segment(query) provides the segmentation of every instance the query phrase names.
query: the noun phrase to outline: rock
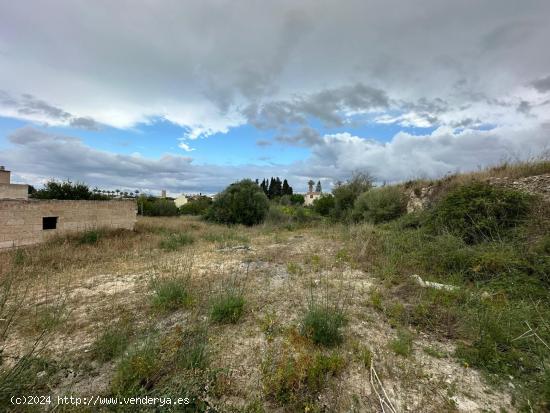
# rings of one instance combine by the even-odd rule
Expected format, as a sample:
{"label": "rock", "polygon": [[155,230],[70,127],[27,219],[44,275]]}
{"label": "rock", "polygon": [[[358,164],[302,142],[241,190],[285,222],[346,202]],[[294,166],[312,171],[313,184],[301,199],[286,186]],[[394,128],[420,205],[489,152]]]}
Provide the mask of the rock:
{"label": "rock", "polygon": [[416,280],[416,281],[420,286],[442,290],[453,291],[458,290],[458,288],[459,287],[450,285],[433,282],[428,281],[424,281],[420,276],[416,274],[412,274],[411,277]]}
{"label": "rock", "polygon": [[41,378],[45,376],[47,374],[46,371],[41,371],[37,373],[36,376],[37,378]]}

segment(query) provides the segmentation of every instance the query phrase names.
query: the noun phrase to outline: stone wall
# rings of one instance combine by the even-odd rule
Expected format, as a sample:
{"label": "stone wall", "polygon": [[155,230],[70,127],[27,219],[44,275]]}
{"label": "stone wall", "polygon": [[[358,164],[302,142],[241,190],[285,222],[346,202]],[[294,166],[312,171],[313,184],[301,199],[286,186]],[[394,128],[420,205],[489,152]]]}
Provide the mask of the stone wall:
{"label": "stone wall", "polygon": [[489,178],[487,181],[493,185],[497,185],[526,192],[535,195],[539,195],[547,201],[550,201],[550,174],[545,174],[541,175],[531,176],[516,179],[506,178]]}
{"label": "stone wall", "polygon": [[[515,178],[504,177],[500,178],[496,177],[492,177],[484,180],[492,185],[500,186],[524,192],[534,195],[540,196],[549,203],[550,201],[550,174],[544,174],[513,179]],[[434,202],[434,198],[438,192],[437,186],[433,185],[427,187],[412,189],[406,191],[407,201],[407,212],[409,213],[423,210],[427,208]]]}
{"label": "stone wall", "polygon": [[[116,228],[133,229],[136,221],[136,205],[134,200],[94,201],[33,200],[0,200],[0,248],[7,248],[38,243],[54,235],[80,231],[95,228]],[[44,217],[57,217],[56,223],[56,229],[44,229]]]}
{"label": "stone wall", "polygon": [[0,199],[28,199],[28,185],[18,184],[6,184],[0,183]]}

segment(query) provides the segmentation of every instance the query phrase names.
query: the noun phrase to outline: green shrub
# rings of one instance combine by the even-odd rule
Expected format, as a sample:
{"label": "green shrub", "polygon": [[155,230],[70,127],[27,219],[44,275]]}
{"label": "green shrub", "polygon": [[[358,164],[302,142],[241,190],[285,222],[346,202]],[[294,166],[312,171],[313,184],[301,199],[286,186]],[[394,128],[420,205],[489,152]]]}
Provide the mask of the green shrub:
{"label": "green shrub", "polygon": [[461,186],[447,194],[436,206],[433,212],[432,225],[437,231],[445,230],[460,237],[470,245],[484,241],[499,239],[504,230],[515,226],[522,222],[529,210],[531,197],[520,192],[489,185],[485,183],[475,182],[470,184]]}
{"label": "green shrub", "polygon": [[329,216],[334,208],[335,204],[334,197],[330,194],[323,194],[320,198],[316,199],[313,203],[313,209],[318,213],[323,216]]}
{"label": "green shrub", "polygon": [[373,180],[368,174],[362,173],[355,173],[349,180],[344,183],[338,181],[332,192],[333,192],[335,205],[334,206],[334,214],[336,218],[345,218],[352,209],[357,198],[363,193],[371,189]]}
{"label": "green shrub", "polygon": [[191,244],[195,241],[192,235],[184,233],[178,233],[176,234],[171,234],[166,238],[160,241],[159,246],[162,249],[169,251],[174,251],[179,249],[180,247]]}
{"label": "green shrub", "polygon": [[346,323],[346,318],[344,312],[340,309],[334,306],[314,304],[310,304],[303,318],[301,326],[303,335],[310,338],[315,344],[319,344],[330,347],[338,344],[343,341],[343,335],[341,330]]}
{"label": "green shrub", "polygon": [[293,194],[291,195],[290,196],[290,200],[291,204],[298,205],[303,205],[305,201],[304,195],[300,194]]}
{"label": "green shrub", "polygon": [[254,182],[250,180],[243,180],[232,184],[216,197],[206,216],[207,220],[225,224],[242,224],[250,226],[263,222],[269,210],[269,201],[261,188]]}
{"label": "green shrub", "polygon": [[406,204],[403,192],[398,187],[392,186],[385,186],[387,187],[375,188],[360,195],[355,202],[354,207],[353,215],[356,220],[366,220],[375,224],[392,220],[397,218],[406,212]]}
{"label": "green shrub", "polygon": [[153,292],[152,304],[154,308],[160,311],[173,311],[186,306],[190,303],[191,298],[185,278],[181,277],[168,277],[164,278],[156,278],[152,281],[151,285]]}
{"label": "green shrub", "polygon": [[220,296],[215,297],[211,304],[211,310],[210,312],[211,320],[217,323],[237,323],[244,313],[245,299],[241,293],[230,291],[219,295]]}

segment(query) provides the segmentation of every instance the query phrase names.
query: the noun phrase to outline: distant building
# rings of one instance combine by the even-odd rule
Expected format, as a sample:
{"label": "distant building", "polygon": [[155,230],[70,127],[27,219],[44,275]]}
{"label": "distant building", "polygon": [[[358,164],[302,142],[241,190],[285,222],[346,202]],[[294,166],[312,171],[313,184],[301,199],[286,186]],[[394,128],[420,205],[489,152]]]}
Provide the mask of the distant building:
{"label": "distant building", "polygon": [[320,198],[322,194],[322,192],[313,190],[313,185],[314,187],[315,183],[312,179],[308,183],[308,191],[304,196],[304,206],[311,206],[315,200]]}
{"label": "distant building", "polygon": [[198,200],[202,198],[207,198],[211,200],[212,200],[212,196],[204,195],[201,193],[198,194],[188,195],[183,194],[175,199],[174,201],[176,205],[178,208],[192,201]]}
{"label": "distant building", "polygon": [[174,199],[175,204],[178,208],[188,203],[188,198],[186,195],[182,194],[182,195]]}

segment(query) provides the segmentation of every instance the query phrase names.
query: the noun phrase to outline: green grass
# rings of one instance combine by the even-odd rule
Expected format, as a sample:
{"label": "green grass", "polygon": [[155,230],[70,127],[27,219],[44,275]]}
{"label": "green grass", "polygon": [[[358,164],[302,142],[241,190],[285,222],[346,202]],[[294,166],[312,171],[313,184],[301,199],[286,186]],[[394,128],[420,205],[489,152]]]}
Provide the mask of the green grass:
{"label": "green grass", "polygon": [[103,232],[99,230],[95,229],[91,230],[89,230],[84,232],[78,236],[78,243],[81,244],[85,244],[92,245],[97,243],[103,235]]}
{"label": "green grass", "polygon": [[179,233],[175,234],[171,234],[159,242],[159,247],[166,251],[178,251],[181,247],[189,245],[194,243],[194,238],[192,235],[185,233]]}
{"label": "green grass", "polygon": [[160,374],[162,360],[160,356],[160,349],[157,343],[150,339],[139,347],[135,348],[118,363],[111,385],[112,392],[117,395],[126,395],[130,396],[142,394],[153,387],[157,378]]}
{"label": "green grass", "polygon": [[311,339],[314,343],[329,347],[340,344],[343,340],[343,336],[342,329],[345,325],[347,321],[344,312],[340,309],[334,306],[315,304],[310,304],[303,317],[301,325],[301,330],[303,335]]}
{"label": "green grass", "polygon": [[93,357],[103,362],[109,361],[122,355],[128,346],[133,332],[129,320],[123,320],[123,321],[115,323],[107,327],[98,338],[93,345],[92,352]]}
{"label": "green grass", "polygon": [[239,321],[244,313],[246,300],[240,292],[229,291],[221,294],[214,298],[211,303],[210,316],[211,320],[216,323],[227,324],[229,323],[234,324]]}
{"label": "green grass", "polygon": [[403,329],[398,331],[398,335],[394,340],[390,341],[389,345],[390,349],[398,355],[405,357],[411,356],[413,349],[413,335],[408,331]]}
{"label": "green grass", "polygon": [[[424,332],[435,338],[454,339],[458,345],[453,358],[485,373],[493,381],[508,383],[510,375],[514,377],[514,383],[522,383],[513,390],[515,409],[525,409],[529,402],[535,411],[547,410],[550,405],[544,389],[550,364],[550,351],[535,337],[515,339],[528,330],[527,322],[546,343],[550,343],[550,239],[550,207],[544,203],[508,190],[489,190],[490,196],[479,196],[487,189],[483,186],[452,191],[458,202],[447,200],[443,207],[436,205],[434,210],[426,210],[412,225],[406,216],[390,223],[373,226],[359,225],[350,228],[347,246],[354,263],[379,278],[384,286],[371,293],[369,299],[371,305],[385,313],[390,319],[391,324],[404,331],[410,327]],[[423,279],[458,286],[459,290],[451,292],[420,287],[412,281],[411,274],[419,274]],[[411,350],[411,336],[401,334],[389,345],[397,354],[408,355]],[[479,219],[471,221],[469,211],[479,201]],[[434,225],[441,219],[447,222],[448,232],[441,227],[434,231]],[[464,224],[451,231],[454,221],[460,221]],[[482,222],[479,227],[471,222]]]}
{"label": "green grass", "polygon": [[156,310],[165,312],[168,311],[173,311],[188,306],[191,302],[191,295],[188,286],[188,279],[185,277],[165,277],[163,278],[155,278],[151,283],[151,287],[153,291],[152,301],[152,305]]}

